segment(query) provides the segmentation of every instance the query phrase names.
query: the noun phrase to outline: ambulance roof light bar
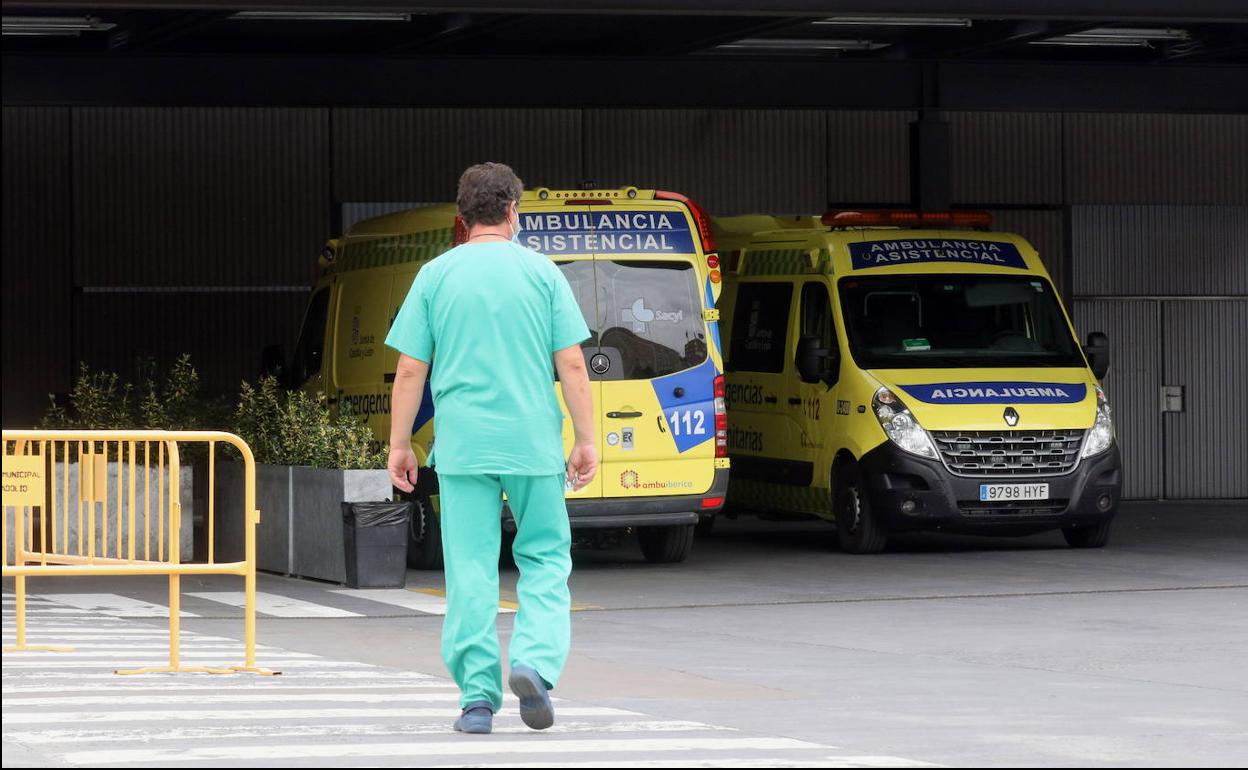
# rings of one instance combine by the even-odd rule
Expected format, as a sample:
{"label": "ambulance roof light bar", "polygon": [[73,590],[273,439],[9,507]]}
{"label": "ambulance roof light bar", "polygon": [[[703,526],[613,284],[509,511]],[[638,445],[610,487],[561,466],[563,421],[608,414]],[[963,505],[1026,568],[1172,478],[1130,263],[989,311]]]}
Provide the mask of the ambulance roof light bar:
{"label": "ambulance roof light bar", "polygon": [[908,210],[879,210],[857,211],[834,210],[826,213],[821,219],[823,225],[835,228],[864,227],[960,227],[987,228],[991,226],[991,213],[984,211],[961,210],[955,211],[931,211],[923,212]]}
{"label": "ambulance roof light bar", "polygon": [[698,204],[682,194],[673,192],[656,190],[653,197],[658,200],[673,200],[678,201],[686,205],[692,215],[702,243],[704,253],[710,253],[716,251],[716,245],[713,234],[712,220],[708,213]]}

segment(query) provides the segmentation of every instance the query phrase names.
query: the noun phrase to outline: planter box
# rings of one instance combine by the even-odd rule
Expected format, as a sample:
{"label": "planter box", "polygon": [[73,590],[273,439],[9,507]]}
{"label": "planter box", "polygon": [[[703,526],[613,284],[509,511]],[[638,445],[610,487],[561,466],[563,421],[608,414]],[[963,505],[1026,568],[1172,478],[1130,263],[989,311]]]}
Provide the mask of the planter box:
{"label": "planter box", "polygon": [[[257,531],[257,567],[261,570],[340,583],[346,580],[341,503],[390,500],[392,489],[387,470],[333,470],[294,466],[257,465],[257,506],[261,512],[261,521]],[[243,485],[242,464],[220,462],[217,466],[216,497],[218,502],[216,548],[218,561],[242,560],[244,548],[241,507]]]}
{"label": "planter box", "polygon": [[[79,553],[78,483],[80,464],[57,462],[54,479],[57,484],[55,506],[50,512],[55,515],[55,548],[52,543],[53,523],[49,516],[47,532],[49,551],[78,555],[90,554],[88,511],[94,508],[95,524],[95,556],[117,556],[116,535],[119,523],[129,526],[129,470],[114,462],[108,463],[106,503],[83,503],[83,550]],[[149,469],[145,481],[143,468],[138,466],[135,475],[135,553],[137,558],[144,558],[144,507],[146,500],[145,484],[150,484],[152,513],[146,538],[152,559],[159,558],[160,532],[156,510],[159,500],[160,470],[154,467]],[[194,467],[182,466],[179,470],[179,496],[181,505],[179,558],[184,563],[193,560],[194,475]],[[12,554],[14,543],[14,508],[5,508],[5,515],[8,528],[7,553]],[[69,477],[69,510],[63,528],[61,517],[65,511],[64,476],[67,472]],[[122,504],[120,512],[117,505],[118,471],[122,473]],[[123,529],[123,553],[128,556],[129,534]],[[34,527],[39,527],[39,515],[32,515]],[[67,535],[67,549],[61,550],[62,538]],[[108,543],[105,551],[104,530],[107,523]],[[36,551],[40,543],[37,529],[34,540]],[[164,491],[168,505],[168,485]]]}

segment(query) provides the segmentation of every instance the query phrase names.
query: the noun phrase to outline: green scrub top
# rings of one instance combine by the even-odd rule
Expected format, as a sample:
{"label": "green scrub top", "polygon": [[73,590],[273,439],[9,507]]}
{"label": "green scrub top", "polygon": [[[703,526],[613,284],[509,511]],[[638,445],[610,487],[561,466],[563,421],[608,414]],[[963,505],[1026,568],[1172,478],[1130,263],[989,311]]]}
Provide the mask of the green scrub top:
{"label": "green scrub top", "polygon": [[562,414],[555,395],[553,353],[586,340],[591,335],[567,279],[548,257],[510,241],[461,244],[421,267],[385,341],[388,346],[431,365],[435,440],[432,461],[440,474],[485,474],[542,475],[562,473],[566,467],[562,443]]}

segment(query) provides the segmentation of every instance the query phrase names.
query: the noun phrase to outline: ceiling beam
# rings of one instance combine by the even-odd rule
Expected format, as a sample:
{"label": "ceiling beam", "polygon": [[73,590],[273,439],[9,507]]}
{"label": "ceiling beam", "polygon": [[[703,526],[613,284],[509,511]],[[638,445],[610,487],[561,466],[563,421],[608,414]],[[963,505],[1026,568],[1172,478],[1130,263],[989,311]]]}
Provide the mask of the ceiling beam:
{"label": "ceiling beam", "polygon": [[651,54],[659,56],[687,54],[711,48],[746,38],[756,37],[803,25],[813,21],[815,17],[807,18],[783,17],[758,20],[741,19],[741,23],[730,29],[721,29],[715,33],[684,40],[679,43],[654,50]]}
{"label": "ceiling beam", "polygon": [[[677,58],[559,59],[560,88],[539,90],[520,88],[483,92],[464,84],[496,81],[501,66],[515,82],[537,82],[550,76],[551,58],[466,58],[392,57],[388,58],[74,55],[68,56],[8,54],[3,57],[0,79],[4,105],[419,107],[423,106],[756,108],[1076,110],[1098,112],[1248,112],[1248,66],[1178,66],[943,60],[934,71],[933,104],[922,104],[918,83],[921,63],[883,60],[767,60],[730,56]],[[637,82],[695,82],[698,88],[636,89]],[[393,83],[421,83],[420,89],[394,88]]]}
{"label": "ceiling beam", "polygon": [[147,51],[178,39],[198,29],[229,17],[232,12],[208,11],[188,11],[161,23],[144,26],[133,26],[125,25],[109,34],[109,49],[117,51],[138,52]]}
{"label": "ceiling beam", "polygon": [[[770,16],[897,15],[934,15],[932,0],[770,0],[765,4],[754,0],[455,0],[409,0],[402,2],[369,0],[234,0],[227,2],[204,0],[2,0],[3,8],[146,9],[179,9],[220,10],[224,4],[229,9],[290,10],[338,9],[439,13],[462,12],[493,13],[583,13]],[[981,18],[1004,18],[1021,19],[1052,18],[1101,20],[1234,22],[1248,20],[1248,4],[1240,0],[1017,0],[943,0],[936,15]]]}

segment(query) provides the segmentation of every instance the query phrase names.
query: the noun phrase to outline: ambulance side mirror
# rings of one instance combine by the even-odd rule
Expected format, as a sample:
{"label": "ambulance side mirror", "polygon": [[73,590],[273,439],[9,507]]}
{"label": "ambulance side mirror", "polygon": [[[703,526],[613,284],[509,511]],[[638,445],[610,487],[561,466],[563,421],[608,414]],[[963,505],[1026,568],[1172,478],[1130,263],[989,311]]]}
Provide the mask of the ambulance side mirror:
{"label": "ambulance side mirror", "polygon": [[1098,380],[1104,379],[1108,372],[1110,364],[1110,349],[1107,335],[1100,332],[1093,332],[1088,335],[1087,345],[1083,349],[1089,363],[1092,372]]}
{"label": "ambulance side mirror", "polygon": [[799,339],[795,363],[801,380],[811,384],[823,382],[830,386],[836,382],[835,376],[839,368],[839,362],[834,351],[821,347],[821,340],[813,335],[804,335]]}

